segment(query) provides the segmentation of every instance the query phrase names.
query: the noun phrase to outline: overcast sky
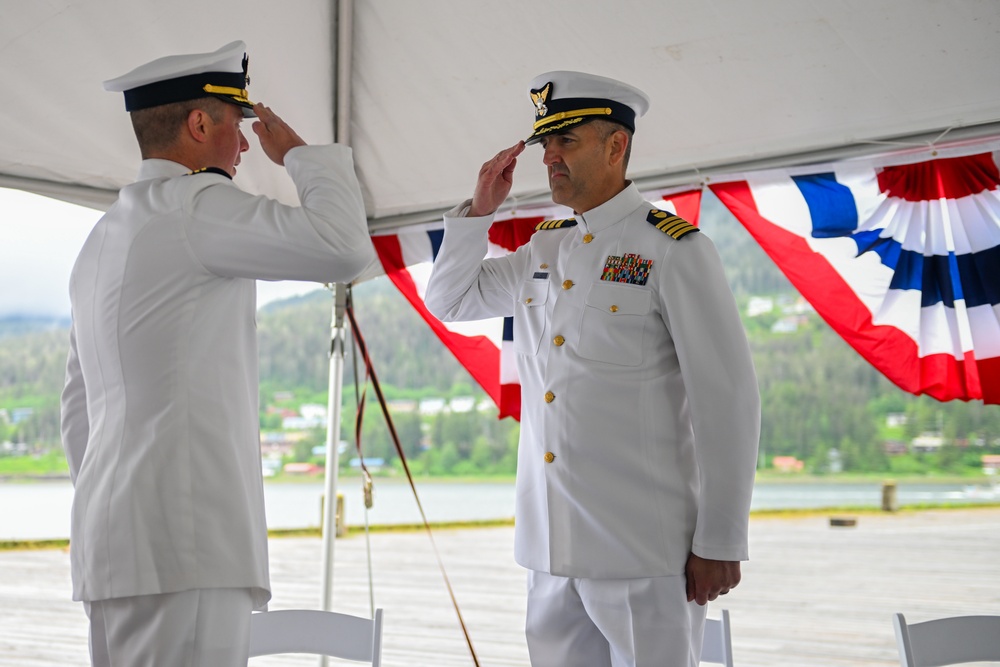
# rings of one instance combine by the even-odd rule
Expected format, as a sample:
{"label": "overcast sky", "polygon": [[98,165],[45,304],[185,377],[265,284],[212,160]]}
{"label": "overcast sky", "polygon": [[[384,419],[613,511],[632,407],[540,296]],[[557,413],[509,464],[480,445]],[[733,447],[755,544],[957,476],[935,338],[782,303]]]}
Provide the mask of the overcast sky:
{"label": "overcast sky", "polygon": [[[86,237],[103,212],[15,190],[0,188],[0,298],[0,317],[15,315],[29,315],[67,317],[70,312],[68,289],[69,276],[76,257]],[[277,299],[309,292],[320,287],[312,283],[284,282],[270,283],[258,282],[258,306]]]}

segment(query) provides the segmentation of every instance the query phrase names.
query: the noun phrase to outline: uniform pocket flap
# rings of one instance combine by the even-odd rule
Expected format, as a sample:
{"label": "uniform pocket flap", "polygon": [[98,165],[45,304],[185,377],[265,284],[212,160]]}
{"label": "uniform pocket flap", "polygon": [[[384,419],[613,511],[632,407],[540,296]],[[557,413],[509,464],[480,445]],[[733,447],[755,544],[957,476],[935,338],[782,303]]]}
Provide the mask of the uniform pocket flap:
{"label": "uniform pocket flap", "polygon": [[597,282],[592,285],[586,297],[586,305],[595,308],[612,313],[622,315],[643,315],[649,312],[651,303],[651,291],[638,288],[604,282]]}
{"label": "uniform pocket flap", "polygon": [[518,302],[522,305],[529,307],[534,307],[544,305],[547,299],[549,282],[546,280],[523,281],[518,292]]}

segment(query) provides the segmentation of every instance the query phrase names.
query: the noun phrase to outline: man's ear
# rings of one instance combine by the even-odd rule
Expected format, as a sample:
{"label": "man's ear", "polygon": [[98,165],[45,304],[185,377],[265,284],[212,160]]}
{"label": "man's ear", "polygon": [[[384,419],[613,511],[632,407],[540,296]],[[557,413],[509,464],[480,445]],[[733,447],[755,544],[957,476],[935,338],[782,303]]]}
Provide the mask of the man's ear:
{"label": "man's ear", "polygon": [[198,143],[203,143],[207,141],[209,129],[212,123],[211,119],[208,113],[201,109],[195,108],[190,111],[187,118],[186,129],[191,138]]}
{"label": "man's ear", "polygon": [[620,164],[624,159],[629,140],[628,134],[624,131],[620,130],[613,132],[609,140],[609,148],[610,146],[609,156],[610,164],[615,165]]}

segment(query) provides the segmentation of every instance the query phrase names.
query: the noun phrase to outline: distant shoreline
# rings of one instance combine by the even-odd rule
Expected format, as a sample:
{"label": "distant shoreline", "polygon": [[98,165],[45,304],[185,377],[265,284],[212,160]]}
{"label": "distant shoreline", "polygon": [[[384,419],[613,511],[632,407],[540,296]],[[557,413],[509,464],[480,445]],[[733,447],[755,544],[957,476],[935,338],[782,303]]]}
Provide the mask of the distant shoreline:
{"label": "distant shoreline", "polygon": [[[1000,484],[996,476],[981,474],[967,476],[950,474],[913,475],[894,475],[887,473],[846,473],[823,475],[763,471],[757,473],[755,485],[806,484],[810,483],[831,484],[881,484],[885,483],[906,484],[956,484],[983,485]],[[416,475],[413,479],[418,486],[422,482],[467,484],[482,483],[514,483],[514,475],[450,476],[432,476]],[[39,483],[70,480],[69,472],[63,473],[29,474],[0,474],[0,483]],[[291,484],[320,483],[324,481],[324,474],[306,476],[288,476],[264,479],[265,484]],[[373,477],[376,483],[408,483],[404,475],[377,475]],[[361,476],[341,471],[338,476],[338,480],[357,481]]]}

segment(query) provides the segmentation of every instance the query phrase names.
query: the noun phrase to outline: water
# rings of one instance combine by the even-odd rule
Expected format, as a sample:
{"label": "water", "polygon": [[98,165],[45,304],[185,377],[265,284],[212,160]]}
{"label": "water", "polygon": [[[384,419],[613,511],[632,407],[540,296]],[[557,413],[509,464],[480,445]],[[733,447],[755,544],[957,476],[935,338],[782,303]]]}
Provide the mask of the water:
{"label": "water", "polygon": [[[68,480],[27,483],[0,483],[0,540],[65,538],[69,536],[69,515],[73,490]],[[467,483],[425,482],[417,480],[417,489],[428,520],[434,523],[512,518],[514,511],[514,483]],[[815,482],[805,483],[757,484],[751,509],[814,509],[849,506],[878,508],[881,504],[882,491],[880,483],[847,484]],[[319,526],[323,481],[265,484],[265,499],[269,527],[279,529]],[[1000,489],[956,484],[900,483],[896,489],[899,506],[930,503],[965,503],[1000,502]],[[375,479],[375,503],[367,518],[371,525],[417,524],[421,521],[411,489],[405,481]],[[345,512],[348,525],[364,525],[365,515],[359,481],[353,478],[341,478],[339,487],[345,498]]]}

